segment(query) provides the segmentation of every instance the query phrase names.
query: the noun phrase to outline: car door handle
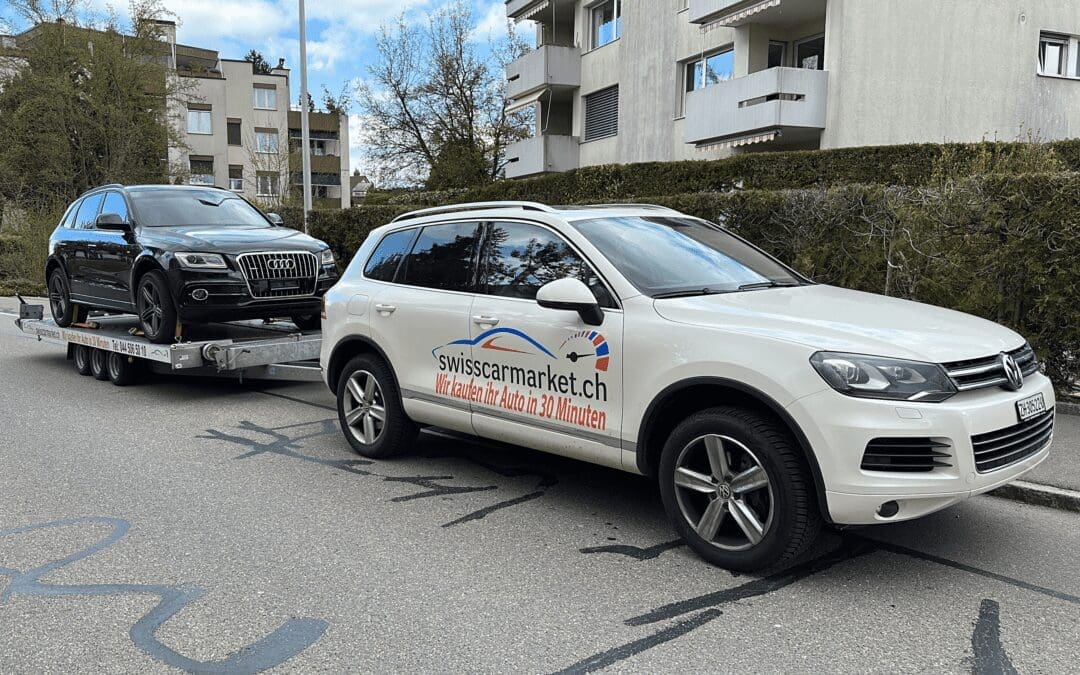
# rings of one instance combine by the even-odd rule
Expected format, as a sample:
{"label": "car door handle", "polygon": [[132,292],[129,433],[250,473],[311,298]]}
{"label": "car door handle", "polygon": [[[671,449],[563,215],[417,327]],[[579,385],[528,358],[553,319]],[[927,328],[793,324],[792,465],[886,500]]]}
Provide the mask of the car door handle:
{"label": "car door handle", "polygon": [[482,325],[491,325],[493,326],[499,324],[499,318],[492,316],[476,315],[472,317],[475,324]]}
{"label": "car door handle", "polygon": [[376,304],[375,308],[377,312],[389,315],[393,313],[396,309],[396,306],[387,304]]}

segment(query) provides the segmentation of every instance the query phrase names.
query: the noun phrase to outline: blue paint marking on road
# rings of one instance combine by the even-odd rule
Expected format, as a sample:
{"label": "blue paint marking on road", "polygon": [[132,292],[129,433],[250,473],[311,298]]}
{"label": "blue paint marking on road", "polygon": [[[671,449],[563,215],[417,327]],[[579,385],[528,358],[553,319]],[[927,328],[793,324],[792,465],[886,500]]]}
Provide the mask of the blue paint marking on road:
{"label": "blue paint marking on road", "polygon": [[317,619],[290,619],[268,635],[222,660],[204,662],[187,657],[162,643],[156,636],[157,630],[180,611],[203,594],[200,588],[154,584],[128,584],[57,585],[40,582],[41,577],[63,567],[82,560],[111,546],[123,538],[131,526],[124,519],[105,517],[81,517],[30,525],[0,531],[0,537],[9,537],[41,530],[72,526],[103,525],[111,527],[111,531],[94,545],[25,572],[0,565],[0,575],[10,578],[10,583],[0,595],[0,604],[17,595],[49,597],[82,596],[157,595],[161,601],[131,627],[129,634],[135,646],[150,656],[171,666],[195,673],[256,673],[279,665],[308,648],[322,637],[328,626],[327,622]]}

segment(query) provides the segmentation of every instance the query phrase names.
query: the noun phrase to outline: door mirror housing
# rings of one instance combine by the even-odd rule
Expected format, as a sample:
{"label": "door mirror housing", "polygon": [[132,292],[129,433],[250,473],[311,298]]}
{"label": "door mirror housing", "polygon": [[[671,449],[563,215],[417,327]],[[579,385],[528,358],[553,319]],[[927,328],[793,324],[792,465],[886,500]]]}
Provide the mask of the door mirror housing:
{"label": "door mirror housing", "polygon": [[102,230],[128,232],[132,229],[130,224],[118,214],[114,213],[103,213],[98,215],[95,221],[95,228]]}
{"label": "door mirror housing", "polygon": [[284,220],[279,214],[270,212],[266,214],[267,218],[273,225],[278,226],[284,226]]}
{"label": "door mirror housing", "polygon": [[604,318],[604,314],[593,294],[585,284],[578,279],[569,277],[550,282],[539,289],[536,299],[539,306],[550,309],[573,311],[578,312],[583,322],[588,325],[595,326],[602,325]]}

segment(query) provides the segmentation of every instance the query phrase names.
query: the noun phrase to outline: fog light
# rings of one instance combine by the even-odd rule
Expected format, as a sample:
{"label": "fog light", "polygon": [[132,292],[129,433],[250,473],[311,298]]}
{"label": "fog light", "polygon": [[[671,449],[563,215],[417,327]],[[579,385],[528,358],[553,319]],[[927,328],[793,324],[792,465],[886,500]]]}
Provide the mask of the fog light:
{"label": "fog light", "polygon": [[199,288],[192,291],[191,296],[194,300],[199,301],[204,301],[208,298],[209,294],[206,289]]}
{"label": "fog light", "polygon": [[881,505],[878,510],[878,515],[884,518],[891,518],[897,514],[899,510],[899,504],[895,501],[888,501]]}

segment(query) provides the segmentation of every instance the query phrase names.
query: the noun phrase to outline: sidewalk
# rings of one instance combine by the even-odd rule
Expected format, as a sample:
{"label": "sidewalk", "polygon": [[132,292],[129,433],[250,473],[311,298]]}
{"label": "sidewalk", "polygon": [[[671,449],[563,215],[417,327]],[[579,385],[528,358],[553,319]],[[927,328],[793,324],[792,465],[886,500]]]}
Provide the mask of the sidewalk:
{"label": "sidewalk", "polygon": [[[1080,404],[1058,404],[1056,426],[1050,457],[1024,477],[1022,481],[998,490],[993,494],[1020,501],[1080,512]],[[18,298],[0,297],[0,312],[18,314]],[[47,299],[26,297],[27,302],[47,305]],[[10,320],[10,316],[0,316],[0,320]],[[47,307],[45,313],[48,318],[49,314]]]}

